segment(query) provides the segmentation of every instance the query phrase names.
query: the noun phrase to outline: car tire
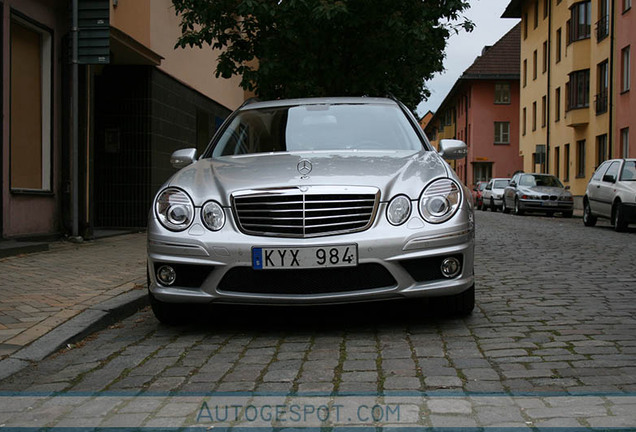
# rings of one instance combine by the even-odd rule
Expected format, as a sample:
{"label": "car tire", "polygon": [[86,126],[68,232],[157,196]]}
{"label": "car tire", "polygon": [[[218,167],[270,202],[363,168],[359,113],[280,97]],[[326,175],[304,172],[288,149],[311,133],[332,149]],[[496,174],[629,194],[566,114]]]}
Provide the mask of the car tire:
{"label": "car tire", "polygon": [[475,288],[473,284],[470,288],[463,292],[455,295],[435,298],[433,298],[433,305],[435,310],[442,311],[445,315],[464,316],[471,314],[475,305]]}
{"label": "car tire", "polygon": [[597,221],[597,217],[596,216],[592,214],[591,208],[587,199],[585,199],[584,202],[583,217],[583,221],[584,225],[588,227],[592,227],[596,225]]}
{"label": "car tire", "polygon": [[186,322],[187,314],[186,305],[179,303],[168,303],[159,300],[149,291],[148,293],[150,305],[154,315],[162,324],[173,326],[183,324]]}
{"label": "car tire", "polygon": [[493,200],[491,198],[490,203],[490,210],[493,212],[497,212],[497,207],[495,205]]}
{"label": "car tire", "polygon": [[614,207],[614,209],[612,213],[613,217],[613,222],[614,228],[616,232],[622,232],[626,231],[627,227],[627,222],[624,215],[624,210],[622,210],[622,202],[617,202]]}
{"label": "car tire", "polygon": [[520,216],[521,216],[525,213],[524,212],[520,207],[520,205],[518,197],[515,197],[514,208],[514,214]]}
{"label": "car tire", "polygon": [[508,214],[510,213],[510,209],[506,206],[506,201],[504,197],[502,204],[502,211],[504,214]]}

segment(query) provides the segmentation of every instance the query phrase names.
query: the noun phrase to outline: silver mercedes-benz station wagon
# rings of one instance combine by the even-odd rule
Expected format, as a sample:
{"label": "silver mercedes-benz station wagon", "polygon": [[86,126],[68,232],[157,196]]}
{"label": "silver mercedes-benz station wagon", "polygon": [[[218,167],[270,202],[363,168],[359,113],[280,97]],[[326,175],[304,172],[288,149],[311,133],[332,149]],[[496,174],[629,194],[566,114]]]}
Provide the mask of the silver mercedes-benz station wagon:
{"label": "silver mercedes-benz station wagon", "polygon": [[433,149],[411,112],[392,98],[325,98],[246,103],[228,118],[199,158],[193,148],[175,151],[170,162],[179,170],[161,187],[154,200],[148,223],[148,285],[151,304],[156,317],[164,323],[179,323],[192,303],[229,303],[291,305],[327,304],[436,296],[450,314],[468,314],[474,307],[474,219],[470,193],[445,161],[466,157],[466,145],[460,141],[441,140],[439,153]]}

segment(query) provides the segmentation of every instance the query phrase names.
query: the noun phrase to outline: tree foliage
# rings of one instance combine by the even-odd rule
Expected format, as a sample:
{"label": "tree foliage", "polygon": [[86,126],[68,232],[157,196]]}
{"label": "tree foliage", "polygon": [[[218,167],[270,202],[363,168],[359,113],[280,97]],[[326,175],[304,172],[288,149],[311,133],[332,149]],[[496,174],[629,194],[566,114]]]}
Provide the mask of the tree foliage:
{"label": "tree foliage", "polygon": [[180,17],[182,34],[177,43],[177,47],[209,45],[220,53],[215,73],[217,77],[242,76],[241,86],[265,99],[322,96],[379,96],[394,95],[412,109],[430,94],[424,83],[437,72],[442,71],[446,41],[452,31],[472,30],[472,23],[459,15],[468,7],[468,0],[172,0],[176,13]]}

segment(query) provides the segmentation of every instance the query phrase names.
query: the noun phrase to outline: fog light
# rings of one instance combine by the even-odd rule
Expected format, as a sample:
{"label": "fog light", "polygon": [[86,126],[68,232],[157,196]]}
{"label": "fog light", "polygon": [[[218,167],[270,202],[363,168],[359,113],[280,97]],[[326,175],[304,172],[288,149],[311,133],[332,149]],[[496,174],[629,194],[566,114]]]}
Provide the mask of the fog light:
{"label": "fog light", "polygon": [[170,286],[175,282],[176,278],[176,273],[174,269],[170,266],[164,265],[158,269],[157,274],[157,278],[160,283],[165,286]]}
{"label": "fog light", "polygon": [[461,272],[461,267],[460,263],[458,259],[453,257],[448,257],[450,258],[445,258],[442,262],[441,266],[441,270],[444,277],[451,278],[455,277]]}

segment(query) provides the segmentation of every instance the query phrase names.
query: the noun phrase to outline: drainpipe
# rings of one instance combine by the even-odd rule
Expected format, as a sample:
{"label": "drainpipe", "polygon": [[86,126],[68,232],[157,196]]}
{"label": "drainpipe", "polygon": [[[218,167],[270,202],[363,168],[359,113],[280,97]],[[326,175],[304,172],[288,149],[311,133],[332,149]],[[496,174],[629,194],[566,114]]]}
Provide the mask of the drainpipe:
{"label": "drainpipe", "polygon": [[78,168],[79,158],[79,123],[78,119],[79,111],[79,105],[78,101],[79,95],[79,76],[78,53],[79,21],[78,0],[72,0],[72,86],[71,94],[72,128],[72,149],[71,156],[72,174],[71,178],[72,188],[72,195],[71,199],[72,205],[72,231],[70,241],[81,242],[83,239],[79,235],[79,206],[78,202],[79,196],[79,172]]}
{"label": "drainpipe", "polygon": [[546,143],[545,166],[544,172],[549,174],[550,146],[550,141],[551,123],[550,119],[551,107],[550,100],[551,102],[551,56],[552,26],[552,1],[549,1],[548,6],[548,35],[546,59],[547,65],[547,79],[546,112]]}
{"label": "drainpipe", "polygon": [[608,148],[607,159],[613,159],[613,148],[612,144],[613,140],[614,124],[614,111],[613,107],[614,101],[614,69],[615,55],[614,51],[615,47],[615,0],[611,0],[610,3],[610,26],[610,50],[609,65],[608,88],[608,109],[609,113],[608,142],[607,140]]}

